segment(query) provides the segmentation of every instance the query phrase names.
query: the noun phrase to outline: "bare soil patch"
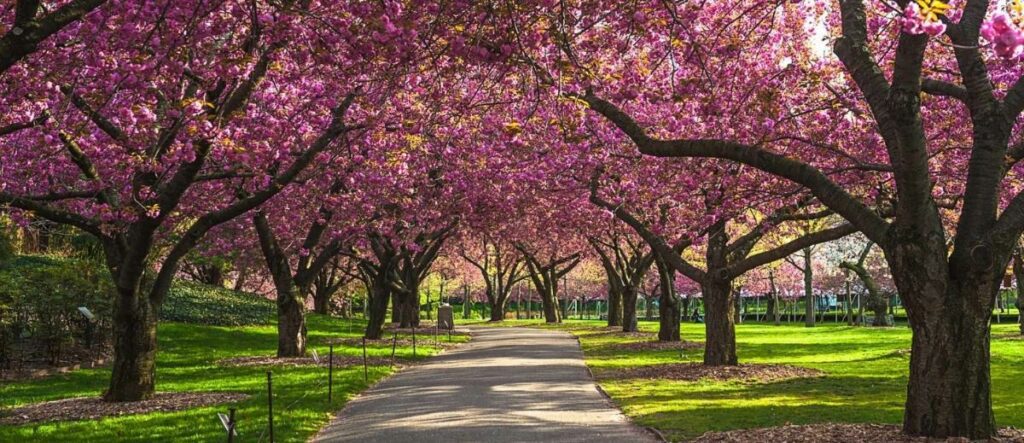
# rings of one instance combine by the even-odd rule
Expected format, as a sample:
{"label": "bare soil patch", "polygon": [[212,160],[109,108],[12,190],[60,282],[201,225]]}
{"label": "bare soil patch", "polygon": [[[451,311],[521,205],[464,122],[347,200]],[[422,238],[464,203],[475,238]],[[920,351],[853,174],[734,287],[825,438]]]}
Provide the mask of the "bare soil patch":
{"label": "bare soil patch", "polygon": [[621,326],[617,326],[613,327],[605,327],[598,329],[601,331],[590,335],[599,335],[623,337],[646,338],[656,337],[656,333],[652,332],[644,332],[640,331],[634,332],[623,332]]}
{"label": "bare soil patch", "polygon": [[[903,434],[899,426],[893,425],[865,424],[845,424],[825,423],[809,425],[789,425],[778,427],[720,432],[708,432],[690,442],[697,443],[744,443],[753,441],[774,442],[805,443],[891,442],[898,443],[968,442],[964,438],[934,439],[922,437],[914,437]],[[999,431],[999,436],[987,441],[994,442],[1024,442],[1024,431],[1010,428],[1005,428]]]}
{"label": "bare soil patch", "polygon": [[808,378],[824,376],[823,371],[795,366],[783,365],[747,364],[735,366],[707,366],[700,363],[680,363],[637,367],[611,371],[601,378],[622,379],[667,379],[672,380],[695,381],[705,379],[768,382],[799,378]]}
{"label": "bare soil patch", "polygon": [[703,343],[690,341],[662,341],[653,340],[649,341],[643,341],[617,344],[610,346],[611,349],[644,351],[659,350],[697,349],[704,347]]}
{"label": "bare soil patch", "polygon": [[[351,346],[361,348],[363,342],[361,338],[348,338],[344,339],[331,339],[324,342],[328,344]],[[392,337],[375,340],[367,339],[366,342],[367,347],[386,348],[393,346]],[[418,348],[425,348],[434,346],[433,336],[422,336],[417,335],[416,344]],[[448,342],[446,336],[439,336],[437,344],[439,348],[450,349],[458,346],[461,343]],[[394,344],[398,346],[412,346],[413,342],[411,338],[398,338]]]}
{"label": "bare soil patch", "polygon": [[236,393],[196,392],[179,392],[175,393],[158,393],[152,399],[135,402],[109,403],[97,397],[74,398],[43,402],[7,410],[0,410],[0,425],[19,425],[29,423],[49,421],[65,421],[98,419],[103,417],[175,411],[224,403],[238,402],[247,399],[249,395]]}
{"label": "bare soil patch", "polygon": [[1009,333],[1007,334],[1001,334],[994,337],[994,338],[1003,340],[1020,341],[1024,341],[1024,335],[1017,333]]}
{"label": "bare soil patch", "polygon": [[[320,356],[319,364],[312,356],[300,357],[252,356],[243,356],[230,358],[217,361],[217,364],[221,366],[231,366],[235,367],[244,366],[289,366],[293,367],[304,366],[318,366],[326,367],[330,364],[328,356]],[[362,365],[363,361],[362,357],[348,356],[341,356],[335,355],[333,359],[333,366],[340,367],[356,365]],[[381,365],[388,365],[392,363],[390,357],[386,358],[378,357],[367,357],[367,364],[372,366]],[[404,362],[401,358],[396,356],[395,363]]]}

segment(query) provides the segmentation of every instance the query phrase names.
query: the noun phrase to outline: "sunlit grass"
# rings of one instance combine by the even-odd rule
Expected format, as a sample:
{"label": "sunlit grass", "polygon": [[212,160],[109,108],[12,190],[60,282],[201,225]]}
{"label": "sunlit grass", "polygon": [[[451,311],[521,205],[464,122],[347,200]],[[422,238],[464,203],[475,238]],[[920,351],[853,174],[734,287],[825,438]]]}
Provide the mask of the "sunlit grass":
{"label": "sunlit grass", "polygon": [[[816,368],[826,373],[826,377],[765,383],[703,381],[689,382],[653,379],[614,380],[608,377],[609,372],[621,368],[672,363],[702,361],[701,348],[685,350],[681,359],[678,350],[628,351],[615,345],[644,339],[609,332],[601,321],[569,320],[558,326],[545,325],[539,320],[503,322],[507,325],[525,325],[567,330],[580,337],[586,359],[602,387],[629,417],[641,425],[657,428],[672,440],[684,440],[711,431],[825,422],[874,423],[901,423],[909,360],[910,332],[906,325],[890,328],[851,327],[829,322],[810,329],[800,324],[778,326],[748,323],[737,326],[738,353],[741,363],[764,363],[787,364]],[[1024,341],[998,338],[1018,331],[1016,323],[993,325],[992,358],[993,401],[998,426],[1024,427],[1024,345]],[[702,324],[685,323],[682,328],[683,339],[702,342],[705,338]],[[641,331],[656,332],[659,325],[654,322],[640,322]]]}
{"label": "sunlit grass", "polygon": [[[220,367],[215,362],[228,357],[274,354],[277,342],[275,326],[229,327],[202,326],[177,323],[163,323],[159,326],[158,391],[223,391],[249,394],[252,398],[234,405],[221,405],[175,412],[163,412],[87,421],[41,423],[14,427],[0,425],[0,442],[146,442],[223,441],[226,435],[215,414],[236,405],[239,437],[236,441],[252,442],[267,441],[267,406],[266,367]],[[275,442],[305,441],[329,420],[332,413],[340,409],[348,399],[394,371],[387,366],[370,366],[366,382],[362,365],[334,369],[334,403],[327,402],[327,369],[311,366],[299,367],[273,366]],[[10,407],[54,399],[98,395],[108,384],[110,369],[78,371],[37,381],[0,384],[0,407]],[[326,359],[328,352],[327,339],[361,337],[365,323],[359,320],[346,320],[310,315],[308,321],[310,347]],[[335,345],[335,356],[362,356],[362,347]],[[432,340],[425,335],[417,349],[418,359],[433,354]],[[367,355],[380,357],[391,356],[391,346],[368,346]],[[397,346],[397,357],[412,358],[412,346]],[[456,336],[452,340],[465,341],[466,337]]]}

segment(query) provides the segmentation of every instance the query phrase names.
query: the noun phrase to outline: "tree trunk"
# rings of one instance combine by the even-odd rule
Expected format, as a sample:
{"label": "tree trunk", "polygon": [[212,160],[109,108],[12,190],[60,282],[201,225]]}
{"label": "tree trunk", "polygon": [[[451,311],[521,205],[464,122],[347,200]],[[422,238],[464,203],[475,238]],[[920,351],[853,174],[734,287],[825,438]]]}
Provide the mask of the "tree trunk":
{"label": "tree trunk", "polygon": [[[897,290],[906,296],[904,302],[913,335],[903,429],[908,434],[940,438],[965,437],[972,439],[988,439],[996,431],[992,405],[990,379],[990,327],[992,307],[1008,262],[1003,261],[1001,267],[993,264],[986,270],[959,263],[957,257],[947,258],[946,244],[940,236],[926,238],[900,239],[884,250]],[[983,255],[972,251],[971,264],[984,266],[984,261],[974,258]]]}
{"label": "tree trunk", "polygon": [[813,292],[813,279],[812,256],[810,248],[805,248],[804,253],[803,278],[804,282],[805,302],[805,325],[808,327],[814,327],[816,318],[815,305],[815,298]]}
{"label": "tree trunk", "polygon": [[730,281],[707,281],[701,286],[705,308],[705,318],[706,340],[704,358],[704,364],[712,366],[731,365],[738,365],[736,350],[734,314],[735,305],[733,301],[734,296]]}
{"label": "tree trunk", "polygon": [[505,309],[508,297],[508,294],[498,294],[493,297],[491,304],[490,321],[493,322],[499,322],[505,320]]}
{"label": "tree trunk", "polygon": [[400,298],[400,294],[396,292],[391,292],[391,304],[392,308],[391,323],[396,324],[401,323],[404,306]]}
{"label": "tree trunk", "polygon": [[318,314],[327,315],[329,314],[329,302],[331,297],[327,295],[322,291],[318,289],[314,291],[313,295],[314,305],[314,312]]}
{"label": "tree trunk", "polygon": [[659,259],[656,264],[658,270],[661,292],[660,290],[659,309],[659,331],[658,335],[659,341],[680,341],[680,321],[682,316],[680,310],[684,306],[689,303],[676,296],[674,289],[674,270]]}
{"label": "tree trunk", "polygon": [[305,355],[307,334],[302,301],[294,289],[284,293],[278,293],[278,301],[277,305],[278,311],[278,344],[277,357],[300,357]]}
{"label": "tree trunk", "polygon": [[632,285],[628,285],[623,288],[622,295],[622,304],[623,308],[622,315],[622,328],[623,332],[637,332],[638,328],[637,321],[636,305],[637,305],[638,288]]}
{"label": "tree trunk", "polygon": [[155,391],[155,380],[157,340],[157,312],[146,297],[139,297],[139,288],[125,290],[120,288],[115,302],[113,327],[114,355],[110,385],[104,396],[104,400],[114,402],[137,401],[151,398]]}
{"label": "tree trunk", "polygon": [[387,277],[383,277],[374,278],[368,293],[367,307],[368,313],[368,322],[364,338],[378,340],[382,337],[384,324],[387,317],[387,309],[391,296],[386,284],[383,279]]}
{"label": "tree trunk", "polygon": [[609,281],[608,296],[608,306],[607,310],[608,314],[607,322],[607,326],[610,327],[622,326],[623,317],[622,306],[623,308],[622,294],[621,290],[616,285],[612,285]]}
{"label": "tree trunk", "polygon": [[855,322],[854,322],[852,302],[853,299],[850,287],[850,282],[846,280],[845,285],[845,298],[846,312],[847,322],[848,326],[854,326]]}
{"label": "tree trunk", "polygon": [[544,314],[546,323],[561,323],[560,310],[558,305],[558,301],[554,286],[551,286],[544,291],[545,293],[541,294]]}
{"label": "tree trunk", "polygon": [[662,297],[659,303],[659,330],[658,337],[659,341],[680,341],[680,321],[681,317],[680,306],[681,302],[677,299],[674,301],[665,301],[666,297]]}
{"label": "tree trunk", "polygon": [[1016,281],[1017,291],[1016,306],[1018,310],[1018,318],[1019,328],[1021,335],[1024,335],[1024,260],[1019,253],[1014,255],[1012,267],[1013,267],[1013,273]]}

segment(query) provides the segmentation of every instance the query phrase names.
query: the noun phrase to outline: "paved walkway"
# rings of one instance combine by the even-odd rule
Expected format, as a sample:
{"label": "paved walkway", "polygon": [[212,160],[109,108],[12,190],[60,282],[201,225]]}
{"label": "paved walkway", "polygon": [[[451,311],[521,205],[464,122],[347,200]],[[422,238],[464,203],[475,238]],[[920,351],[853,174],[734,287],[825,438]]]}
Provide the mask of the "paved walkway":
{"label": "paved walkway", "polygon": [[467,442],[653,442],[651,435],[633,426],[597,389],[584,364],[577,340],[565,332],[518,328],[475,328],[470,343],[389,378],[350,402],[334,421],[317,436],[315,442],[386,442],[390,443]]}

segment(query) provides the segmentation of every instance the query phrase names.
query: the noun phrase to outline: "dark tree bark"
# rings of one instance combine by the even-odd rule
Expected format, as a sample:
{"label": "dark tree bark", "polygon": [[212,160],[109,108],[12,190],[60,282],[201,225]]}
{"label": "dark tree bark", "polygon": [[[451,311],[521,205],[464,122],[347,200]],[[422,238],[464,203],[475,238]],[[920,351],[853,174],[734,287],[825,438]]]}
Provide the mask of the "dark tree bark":
{"label": "dark tree bark", "polygon": [[390,290],[386,277],[380,277],[376,276],[371,278],[368,288],[368,322],[364,337],[368,339],[377,340],[382,338],[383,334],[383,327],[385,322],[388,304],[391,298]]}
{"label": "dark tree bark", "polygon": [[853,272],[861,281],[864,286],[867,293],[867,303],[862,303],[874,312],[874,319],[872,325],[877,327],[892,326],[888,321],[889,299],[889,295],[882,292],[871,275],[863,265],[874,243],[869,242],[860,255],[857,262],[841,262],[840,267]]}
{"label": "dark tree bark", "polygon": [[15,19],[13,25],[0,39],[0,75],[26,56],[35,52],[39,44],[68,25],[77,21],[106,2],[106,0],[75,0],[67,3],[55,10],[41,15],[42,7],[42,2],[38,0],[18,0],[15,6]]}
{"label": "dark tree bark", "polygon": [[805,325],[808,327],[814,327],[816,322],[816,306],[815,297],[813,291],[813,278],[812,251],[810,247],[803,249],[803,257],[804,261],[801,269],[803,273],[805,308]]}
{"label": "dark tree bark", "polygon": [[659,341],[668,342],[681,341],[680,328],[682,302],[675,292],[675,271],[662,260],[656,257],[656,265],[659,276],[659,330],[658,335]]}
{"label": "dark tree bark", "polygon": [[[350,261],[341,261],[339,256],[335,256],[329,265],[322,268],[316,275],[312,284],[312,295],[314,302],[314,312],[324,315],[330,315],[333,298],[341,289],[354,281],[358,274],[355,265]],[[352,314],[345,309],[342,314],[345,319]],[[346,305],[350,308],[351,304]]]}
{"label": "dark tree bark", "polygon": [[623,314],[622,310],[623,306],[622,288],[612,284],[609,282],[607,294],[607,327],[622,327],[623,323]]}
{"label": "dark tree bark", "polygon": [[546,323],[561,323],[562,319],[558,298],[558,281],[578,265],[582,257],[577,253],[563,257],[554,257],[542,262],[523,244],[517,244],[516,248],[521,252],[525,260],[529,276],[541,300]]}
{"label": "dark tree bark", "polygon": [[322,206],[319,210],[319,218],[311,225],[301,247],[310,253],[298,258],[294,272],[289,256],[281,247],[266,215],[261,211],[257,211],[253,218],[253,223],[259,238],[260,246],[274,284],[277,296],[278,318],[278,357],[295,357],[305,355],[306,348],[305,305],[306,297],[316,277],[342,250],[342,243],[338,238],[319,248],[315,256],[313,252],[319,245],[334,214]]}
{"label": "dark tree bark", "polygon": [[151,303],[138,303],[138,288],[133,291],[118,291],[115,301],[113,327],[114,353],[121,358],[115,358],[110,385],[104,397],[109,402],[134,401],[151,397],[155,389],[155,368],[157,345],[157,315]]}
{"label": "dark tree bark", "polygon": [[486,233],[481,240],[482,257],[477,259],[464,252],[460,255],[479,271],[485,283],[485,293],[490,309],[490,322],[499,322],[505,319],[506,306],[515,284],[527,278],[524,268],[524,262],[521,256],[515,248],[491,239]]}
{"label": "dark tree bark", "polygon": [[1018,248],[1014,255],[1012,267],[1017,289],[1016,306],[1018,310],[1018,316],[1019,330],[1022,336],[1024,333],[1024,258],[1022,258],[1020,248]]}
{"label": "dark tree bark", "polygon": [[637,332],[636,306],[639,287],[655,259],[653,251],[645,251],[642,240],[635,241],[613,232],[604,238],[590,237],[588,240],[600,258],[608,283],[608,326],[621,325],[624,332]]}

